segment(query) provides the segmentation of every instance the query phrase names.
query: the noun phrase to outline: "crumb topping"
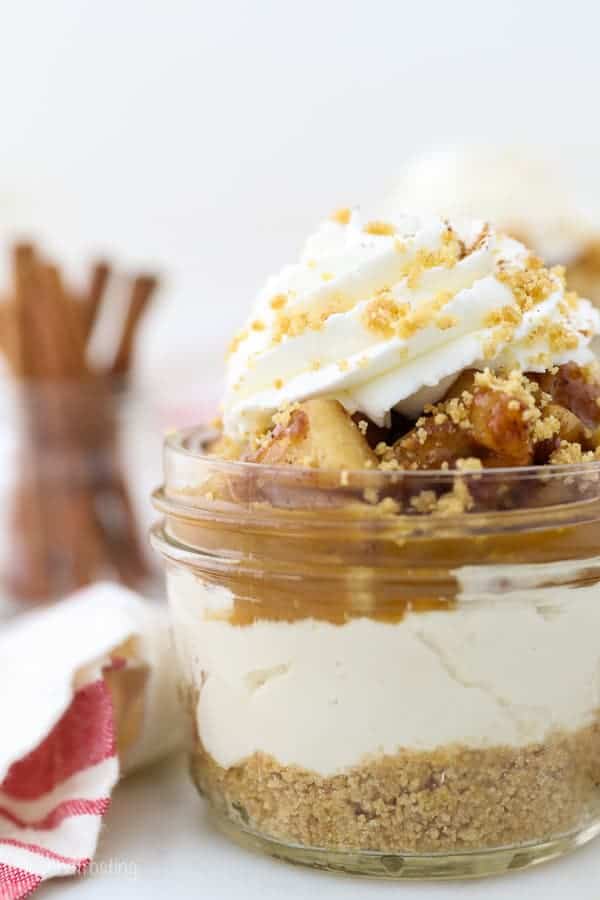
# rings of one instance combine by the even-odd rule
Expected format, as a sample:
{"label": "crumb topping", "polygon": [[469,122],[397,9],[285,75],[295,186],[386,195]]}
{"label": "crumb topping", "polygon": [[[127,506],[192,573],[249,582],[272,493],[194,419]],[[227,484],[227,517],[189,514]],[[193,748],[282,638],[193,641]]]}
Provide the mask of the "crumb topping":
{"label": "crumb topping", "polygon": [[554,451],[550,457],[550,463],[558,465],[569,465],[593,461],[594,459],[598,459],[598,451],[590,451],[584,452],[580,444],[576,442],[570,442],[562,440],[557,450]]}
{"label": "crumb topping", "polygon": [[427,270],[436,267],[453,268],[462,257],[464,252],[464,247],[449,228],[442,237],[442,245],[439,249],[431,250],[422,247],[417,251],[413,259],[407,262],[402,269],[408,287],[412,289],[418,287],[422,274]]}
{"label": "crumb topping", "polygon": [[331,316],[335,314],[349,311],[354,305],[354,301],[340,293],[336,293],[329,297],[324,308],[309,310],[300,310],[278,313],[275,318],[272,342],[277,343],[285,338],[300,336],[308,330],[320,330]]}
{"label": "crumb topping", "polygon": [[396,337],[405,340],[435,321],[440,328],[449,328],[456,324],[456,320],[449,316],[443,317],[438,315],[454,295],[448,291],[441,291],[433,298],[414,309],[409,303],[398,301],[388,288],[380,290],[375,298],[368,302],[362,314],[362,323],[366,329],[386,339]]}
{"label": "crumb topping", "polygon": [[228,355],[232,355],[236,353],[241,344],[246,340],[249,334],[247,329],[244,328],[238,331],[234,336],[230,342],[228,348]]}
{"label": "crumb topping", "polygon": [[523,312],[531,309],[551,295],[556,289],[556,284],[550,271],[545,268],[542,261],[534,255],[530,255],[527,260],[527,266],[523,268],[515,268],[500,264],[497,276],[499,280],[510,289],[520,308]]}
{"label": "crumb topping", "polygon": [[447,517],[458,515],[473,508],[474,502],[469,490],[463,479],[455,478],[452,489],[439,497],[433,490],[424,490],[410,499],[410,505],[415,512],[422,514],[429,514]]}
{"label": "crumb topping", "polygon": [[392,223],[376,220],[368,222],[364,225],[363,230],[366,233],[381,236],[393,236],[396,230],[394,225]]}
{"label": "crumb topping", "polygon": [[331,219],[339,224],[344,225],[348,225],[351,219],[352,213],[350,207],[343,207],[334,211],[331,215]]}
{"label": "crumb topping", "polygon": [[460,471],[477,471],[483,469],[483,464],[480,458],[473,457],[469,457],[465,458],[461,458],[456,461],[456,468]]}

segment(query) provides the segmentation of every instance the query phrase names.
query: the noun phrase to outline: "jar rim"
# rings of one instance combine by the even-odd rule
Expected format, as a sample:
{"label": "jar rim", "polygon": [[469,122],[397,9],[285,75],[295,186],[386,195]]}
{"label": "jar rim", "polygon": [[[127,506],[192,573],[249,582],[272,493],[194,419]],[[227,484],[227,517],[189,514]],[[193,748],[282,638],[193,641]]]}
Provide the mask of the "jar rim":
{"label": "jar rim", "polygon": [[[600,460],[568,464],[554,464],[457,470],[453,469],[424,469],[420,470],[398,469],[388,470],[363,468],[343,470],[348,476],[393,483],[400,478],[418,483],[433,479],[451,482],[458,477],[462,479],[496,481],[500,479],[514,481],[542,477],[549,480],[557,476],[563,478],[583,475],[600,474]],[[229,460],[218,457],[199,449],[219,436],[218,430],[211,426],[197,425],[171,432],[165,436],[165,447],[167,452],[192,460],[207,462],[224,473],[245,473],[261,474],[281,478],[284,472],[295,472],[298,476],[320,472],[339,476],[341,470],[325,469],[315,469],[310,467],[271,465],[243,460]],[[197,446],[189,446],[192,440]]]}
{"label": "jar rim", "polygon": [[165,516],[224,526],[291,531],[309,526],[319,532],[336,528],[377,532],[405,527],[407,533],[457,530],[473,534],[501,530],[535,530],[577,524],[588,524],[600,522],[600,461],[581,464],[471,470],[386,471],[365,469],[343,471],[291,466],[268,466],[258,463],[224,459],[207,454],[207,443],[219,433],[206,427],[192,427],[167,435],[164,450],[164,485],[154,492],[154,506]]}

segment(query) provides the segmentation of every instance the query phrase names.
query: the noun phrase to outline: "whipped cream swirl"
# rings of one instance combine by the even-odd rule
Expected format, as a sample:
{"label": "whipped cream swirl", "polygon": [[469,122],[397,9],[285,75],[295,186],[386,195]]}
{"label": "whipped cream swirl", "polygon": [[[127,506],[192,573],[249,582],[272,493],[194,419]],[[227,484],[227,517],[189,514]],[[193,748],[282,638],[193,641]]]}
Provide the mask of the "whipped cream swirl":
{"label": "whipped cream swirl", "polygon": [[540,372],[572,360],[583,366],[595,360],[589,343],[600,331],[600,315],[589,302],[566,290],[561,271],[545,269],[520,242],[495,232],[482,222],[456,223],[436,218],[423,222],[413,218],[362,224],[358,213],[342,209],[308,240],[299,264],[288,266],[269,280],[257,298],[251,319],[231,344],[224,409],[224,431],[238,438],[267,426],[276,409],[316,396],[333,396],[351,413],[359,411],[381,426],[394,408],[416,418],[426,404],[438,401],[461,372],[468,367]]}

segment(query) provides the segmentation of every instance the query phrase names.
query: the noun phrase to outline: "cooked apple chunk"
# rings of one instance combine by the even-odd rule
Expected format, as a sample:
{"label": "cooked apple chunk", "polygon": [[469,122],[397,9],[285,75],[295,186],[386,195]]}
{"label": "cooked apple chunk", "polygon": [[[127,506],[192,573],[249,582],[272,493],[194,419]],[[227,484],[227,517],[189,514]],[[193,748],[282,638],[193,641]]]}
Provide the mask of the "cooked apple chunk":
{"label": "cooked apple chunk", "polygon": [[550,372],[532,376],[539,384],[542,390],[551,396],[554,402],[564,407],[580,419],[584,426],[590,429],[594,429],[600,425],[600,382],[597,378],[590,375],[587,370],[574,363],[567,363]]}
{"label": "cooked apple chunk", "polygon": [[524,403],[494,385],[478,384],[475,372],[464,373],[455,384],[443,402],[430,409],[416,424],[415,428],[394,444],[390,454],[402,468],[418,469],[453,468],[463,461],[473,458],[479,460],[484,467],[515,466],[528,465],[533,459],[533,444],[531,424],[526,415],[527,408]]}
{"label": "cooked apple chunk", "polygon": [[549,403],[545,408],[546,415],[555,417],[558,421],[560,425],[558,436],[560,440],[567,441],[571,443],[578,443],[585,445],[587,441],[588,434],[585,427],[579,417],[562,405],[555,403]]}
{"label": "cooked apple chunk", "polygon": [[474,445],[470,435],[447,418],[442,422],[436,422],[433,417],[427,417],[420,425],[410,431],[393,445],[383,458],[387,463],[395,459],[401,469],[439,469],[445,467],[454,468],[458,459],[473,456]]}
{"label": "cooked apple chunk", "polygon": [[526,417],[526,406],[502,391],[478,389],[474,391],[470,414],[473,441],[482,452],[489,451],[492,458],[490,462],[494,465],[493,456],[500,457],[504,466],[527,466],[533,461],[533,443],[531,429]]}
{"label": "cooked apple chunk", "polygon": [[315,398],[306,401],[290,411],[287,420],[275,426],[258,450],[249,457],[250,461],[270,465],[292,465],[334,470],[349,470],[376,467],[378,460],[358,427],[338,401],[326,398]]}

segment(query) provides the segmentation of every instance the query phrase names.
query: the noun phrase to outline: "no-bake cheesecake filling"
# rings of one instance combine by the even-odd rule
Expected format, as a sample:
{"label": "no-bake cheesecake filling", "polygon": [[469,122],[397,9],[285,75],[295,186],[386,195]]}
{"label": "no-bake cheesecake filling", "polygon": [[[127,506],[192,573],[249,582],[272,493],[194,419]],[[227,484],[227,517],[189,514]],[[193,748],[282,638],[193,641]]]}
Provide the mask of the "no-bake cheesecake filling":
{"label": "no-bake cheesecake filling", "polygon": [[590,344],[600,330],[600,316],[589,302],[568,289],[561,268],[547,269],[524,246],[481,223],[460,226],[443,219],[362,222],[356,210],[336,212],[308,242],[300,262],[267,281],[247,325],[231,343],[221,434],[205,438],[200,479],[194,476],[192,453],[166,493],[167,535],[189,554],[171,557],[167,584],[196,734],[193,769],[198,784],[220,810],[242,827],[280,841],[311,847],[428,853],[493,848],[549,840],[587,826],[597,816],[600,773],[599,511],[600,379]]}

